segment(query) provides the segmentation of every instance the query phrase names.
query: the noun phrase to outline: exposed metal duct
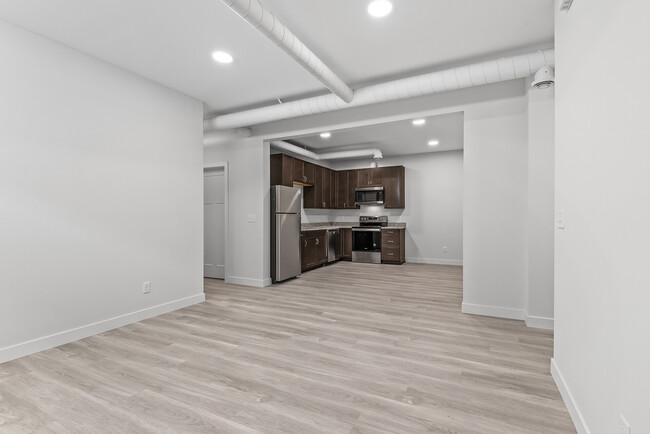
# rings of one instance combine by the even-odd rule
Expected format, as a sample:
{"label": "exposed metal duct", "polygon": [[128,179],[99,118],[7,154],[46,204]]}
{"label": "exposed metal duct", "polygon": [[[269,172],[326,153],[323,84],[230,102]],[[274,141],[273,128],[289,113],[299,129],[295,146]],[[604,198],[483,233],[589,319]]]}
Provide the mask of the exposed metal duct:
{"label": "exposed metal duct", "polygon": [[348,86],[308,48],[269,11],[265,9],[259,0],[221,0],[252,26],[277,45],[312,74],[344,102],[350,102],[353,97],[353,90]]}
{"label": "exposed metal duct", "polygon": [[[248,128],[236,128],[234,129],[221,130],[211,131],[204,131],[203,142],[204,146],[209,146],[221,144],[234,139],[250,137],[252,134],[252,130]],[[204,121],[204,129],[206,128],[206,124]]]}
{"label": "exposed metal duct", "polygon": [[382,152],[378,148],[333,152],[318,154],[287,142],[283,141],[271,141],[270,143],[274,148],[287,151],[299,155],[318,161],[321,160],[327,160],[351,158],[357,158],[370,156],[376,159],[383,158]]}
{"label": "exposed metal duct", "polygon": [[391,81],[358,89],[354,93],[354,99],[349,103],[345,103],[332,94],[309,98],[296,101],[218,116],[210,119],[210,125],[217,129],[256,125],[269,122],[349,108],[448,91],[499,82],[531,76],[544,65],[554,66],[554,50],[550,49],[521,55],[502,58]]}

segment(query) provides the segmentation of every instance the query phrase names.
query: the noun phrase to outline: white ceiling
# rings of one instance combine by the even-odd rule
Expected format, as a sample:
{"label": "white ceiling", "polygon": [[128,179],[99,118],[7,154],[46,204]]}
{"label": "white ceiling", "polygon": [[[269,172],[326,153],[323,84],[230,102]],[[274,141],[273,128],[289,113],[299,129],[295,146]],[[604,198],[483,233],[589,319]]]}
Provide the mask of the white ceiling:
{"label": "white ceiling", "polygon": [[[425,117],[426,123],[420,126],[414,126],[411,119],[340,130],[331,131],[331,137],[327,139],[321,138],[319,134],[295,137],[288,140],[297,145],[303,145],[317,153],[345,150],[352,150],[374,148],[379,148],[382,152],[384,157],[463,149],[463,125],[464,117],[462,111],[443,115]],[[428,146],[429,140],[439,140],[439,146]]]}
{"label": "white ceiling", "polygon": [[[0,0],[0,17],[13,23],[204,101],[207,111],[225,113],[275,102],[276,98],[293,99],[309,95],[327,93],[322,84],[299,66],[281,50],[253,29],[219,0]],[[380,19],[371,18],[366,12],[367,0],[260,0],[271,11],[345,81],[353,87],[390,78],[405,76],[473,58],[485,57],[533,46],[552,46],[553,30],[553,0],[393,0],[394,8],[390,16]],[[232,65],[216,65],[211,58],[211,51],[226,50],[236,58]]]}

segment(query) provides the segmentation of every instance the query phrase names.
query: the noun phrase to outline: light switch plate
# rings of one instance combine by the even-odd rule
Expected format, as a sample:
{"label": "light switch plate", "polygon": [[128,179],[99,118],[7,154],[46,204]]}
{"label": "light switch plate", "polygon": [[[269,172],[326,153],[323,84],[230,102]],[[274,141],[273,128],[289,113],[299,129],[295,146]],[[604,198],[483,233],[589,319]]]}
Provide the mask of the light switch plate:
{"label": "light switch plate", "polygon": [[151,282],[149,281],[145,281],[143,284],[143,294],[147,294],[151,292]]}
{"label": "light switch plate", "polygon": [[562,208],[562,210],[557,210],[556,213],[556,227],[559,229],[565,229],[565,212]]}

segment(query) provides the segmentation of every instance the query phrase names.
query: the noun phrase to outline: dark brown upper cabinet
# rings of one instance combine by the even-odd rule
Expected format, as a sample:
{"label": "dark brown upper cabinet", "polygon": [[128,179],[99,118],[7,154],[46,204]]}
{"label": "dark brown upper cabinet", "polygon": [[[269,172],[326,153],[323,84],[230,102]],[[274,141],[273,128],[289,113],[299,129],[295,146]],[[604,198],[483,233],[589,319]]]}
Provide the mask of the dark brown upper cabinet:
{"label": "dark brown upper cabinet", "polygon": [[317,166],[315,171],[321,171],[321,182],[320,180],[321,188],[321,208],[326,209],[333,208],[330,198],[332,189],[331,182],[331,170],[327,168]]}
{"label": "dark brown upper cabinet", "polygon": [[355,205],[355,189],[359,187],[367,187],[378,186],[384,188],[385,208],[405,208],[405,170],[403,166],[393,166],[374,168],[336,171],[283,154],[272,154],[270,161],[270,171],[271,185],[281,185],[292,186],[296,184],[303,185],[304,207],[314,209],[357,209],[361,207]]}
{"label": "dark brown upper cabinet", "polygon": [[357,187],[383,186],[383,173],[385,168],[380,168],[357,169],[358,174]]}
{"label": "dark brown upper cabinet", "polygon": [[304,207],[312,209],[330,209],[334,208],[334,204],[336,193],[333,188],[332,182],[334,171],[325,167],[314,165],[315,169],[313,187],[305,187],[304,192]]}
{"label": "dark brown upper cabinet", "polygon": [[384,208],[391,209],[389,208],[400,209],[405,208],[405,170],[404,166],[391,166],[382,168],[382,181],[384,189]]}
{"label": "dark brown upper cabinet", "polygon": [[297,184],[305,186],[309,186],[314,185],[315,179],[315,168],[319,167],[311,163],[295,158],[294,157],[292,166],[293,168],[293,182]]}
{"label": "dark brown upper cabinet", "polygon": [[348,184],[346,208],[350,209],[361,208],[355,204],[355,190],[358,185],[358,170],[348,170]]}
{"label": "dark brown upper cabinet", "polygon": [[274,154],[270,156],[270,184],[273,185],[285,185],[283,186],[293,187],[294,178],[293,174],[294,162],[294,158],[284,154]]}
{"label": "dark brown upper cabinet", "polygon": [[303,161],[296,158],[294,158],[293,161],[293,181],[297,182],[298,183],[304,183],[306,182],[306,178],[304,176],[303,170],[303,166],[304,162]]}
{"label": "dark brown upper cabinet", "polygon": [[336,171],[335,174],[336,196],[335,201],[335,207],[338,209],[345,209],[345,201],[347,201],[348,189],[348,176],[347,171]]}
{"label": "dark brown upper cabinet", "polygon": [[336,200],[336,209],[354,209],[359,207],[355,205],[355,190],[357,185],[358,175],[357,170],[336,171],[336,193],[337,191]]}
{"label": "dark brown upper cabinet", "polygon": [[336,171],[330,169],[330,208],[335,209],[337,208],[337,199],[336,201],[337,194]]}
{"label": "dark brown upper cabinet", "polygon": [[318,166],[312,163],[307,162],[303,162],[303,173],[305,181],[308,184],[314,184],[315,180],[316,168],[320,168],[322,166]]}

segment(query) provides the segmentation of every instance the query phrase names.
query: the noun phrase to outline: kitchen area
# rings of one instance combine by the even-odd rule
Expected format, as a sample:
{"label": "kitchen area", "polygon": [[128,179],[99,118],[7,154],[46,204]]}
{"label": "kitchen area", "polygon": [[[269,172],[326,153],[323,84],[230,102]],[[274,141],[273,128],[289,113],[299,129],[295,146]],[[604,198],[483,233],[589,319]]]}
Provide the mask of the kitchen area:
{"label": "kitchen area", "polygon": [[271,267],[273,282],[279,282],[298,275],[309,270],[341,260],[374,264],[382,263],[399,265],[405,263],[405,240],[406,222],[390,222],[387,215],[360,215],[357,221],[336,222],[332,221],[310,223],[301,221],[301,215],[307,210],[320,210],[371,209],[375,210],[392,209],[403,209],[405,205],[405,166],[373,167],[338,171],[283,153],[277,153],[270,156],[272,262]]}

